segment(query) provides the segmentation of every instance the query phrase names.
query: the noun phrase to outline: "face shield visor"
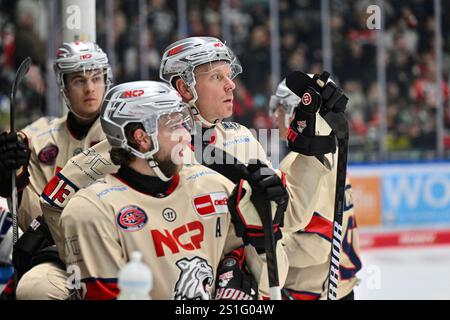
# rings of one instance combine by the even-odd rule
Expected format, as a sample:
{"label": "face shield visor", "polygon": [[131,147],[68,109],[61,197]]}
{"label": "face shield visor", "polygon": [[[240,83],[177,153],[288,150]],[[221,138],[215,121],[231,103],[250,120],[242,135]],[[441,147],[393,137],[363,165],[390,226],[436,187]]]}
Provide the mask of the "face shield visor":
{"label": "face shield visor", "polygon": [[281,107],[284,112],[284,121],[285,127],[289,127],[289,119],[293,116],[294,110],[296,106],[287,102],[284,98],[281,98],[275,95],[272,95],[269,104],[270,116],[274,117],[278,117],[279,115],[279,110]]}

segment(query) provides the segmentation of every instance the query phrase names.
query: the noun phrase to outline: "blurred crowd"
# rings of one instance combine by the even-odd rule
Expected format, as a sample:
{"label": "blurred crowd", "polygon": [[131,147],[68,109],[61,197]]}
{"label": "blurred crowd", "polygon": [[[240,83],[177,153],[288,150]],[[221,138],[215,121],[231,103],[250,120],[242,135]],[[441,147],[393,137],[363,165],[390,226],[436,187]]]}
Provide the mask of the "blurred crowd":
{"label": "blurred crowd", "polygon": [[[390,159],[433,157],[436,146],[436,55],[434,51],[434,15],[433,1],[421,0],[385,1],[385,34],[387,85],[387,134],[386,141]],[[238,56],[244,69],[243,74],[236,80],[234,120],[256,129],[273,127],[273,122],[268,111],[268,102],[272,93],[270,61],[270,16],[268,0],[229,0],[229,10],[226,15],[231,29],[231,39],[223,39],[221,0],[188,0],[187,5],[187,36],[213,35],[227,41]],[[376,63],[376,30],[368,30],[366,8],[375,1],[357,0],[330,0],[330,18],[332,45],[332,76],[349,96],[348,113],[351,131],[350,158],[355,161],[377,160],[380,139],[379,92]],[[24,126],[46,112],[46,43],[48,35],[46,0],[0,0],[0,131],[8,128],[9,96],[12,79],[20,61],[26,56],[31,56],[34,63],[18,101],[18,127]],[[279,9],[281,57],[281,78],[293,70],[300,70],[315,74],[323,69],[320,1],[308,0],[279,0]],[[113,72],[116,83],[140,79],[139,38],[141,34],[139,26],[140,9],[137,0],[114,0],[113,30],[114,52]],[[144,59],[150,79],[157,79],[161,54],[166,46],[179,38],[177,1],[148,0],[146,18],[148,29]],[[450,106],[448,85],[450,60],[450,2],[442,1],[442,25],[444,52],[442,95],[444,100],[444,121],[446,129],[450,129]],[[105,0],[97,0],[97,42],[106,50],[107,29]],[[450,150],[450,138],[445,138],[445,146]]]}

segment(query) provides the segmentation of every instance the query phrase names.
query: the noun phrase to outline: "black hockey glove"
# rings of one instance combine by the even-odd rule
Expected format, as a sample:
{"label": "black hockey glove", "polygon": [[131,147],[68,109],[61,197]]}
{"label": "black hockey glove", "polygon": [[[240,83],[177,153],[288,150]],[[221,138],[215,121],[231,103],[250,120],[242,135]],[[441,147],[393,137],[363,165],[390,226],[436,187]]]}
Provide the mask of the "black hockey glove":
{"label": "black hockey glove", "polygon": [[0,134],[0,170],[16,170],[23,166],[27,166],[28,164],[30,151],[26,143],[16,132],[10,133],[4,132]]}
{"label": "black hockey glove", "polygon": [[16,178],[16,184],[18,191],[22,190],[28,185],[29,181],[28,163],[29,161],[30,151],[27,145],[27,141],[22,139],[17,133],[8,133],[4,132],[0,134],[0,196],[5,197],[10,197],[12,192],[11,179],[12,172],[22,167],[23,169],[20,174]]}
{"label": "black hockey glove", "polygon": [[328,132],[331,130],[323,118],[329,111],[338,112],[343,112],[348,101],[342,90],[335,85],[333,81],[328,82],[329,73],[325,72],[320,75],[316,75],[312,78],[301,72],[297,71],[290,74],[286,79],[286,83],[290,90],[300,97],[301,100],[294,113],[294,118],[290,124],[287,135],[289,148],[295,152],[310,156],[320,156],[332,152],[334,153],[336,149],[336,143],[333,135]]}
{"label": "black hockey glove", "polygon": [[52,237],[49,229],[45,221],[42,216],[39,216],[35,219],[34,219],[26,231],[18,240],[13,249],[13,263],[14,267],[17,271],[19,279],[33,266],[32,261],[36,254],[43,249],[54,245],[54,241]]}
{"label": "black hockey glove", "polygon": [[[245,244],[252,244],[259,252],[264,250],[264,224],[260,217],[259,213],[266,214],[270,214],[273,224],[273,230],[276,241],[282,238],[280,227],[283,227],[284,213],[287,207],[289,198],[285,187],[281,179],[273,170],[262,164],[259,161],[255,164],[250,164],[248,167],[249,175],[246,180],[242,180],[237,184],[229,198],[228,205],[231,214],[231,218],[235,228],[237,236],[242,237]],[[268,199],[270,202],[270,212],[266,212],[266,208],[264,204]]]}
{"label": "black hockey glove", "polygon": [[215,288],[215,300],[257,300],[258,296],[258,285],[253,275],[247,270],[245,261],[244,248],[240,247],[227,254],[218,266]]}
{"label": "black hockey glove", "polygon": [[[326,84],[321,93],[322,101],[322,105],[320,113],[323,117],[327,113],[331,111],[337,113],[344,112],[349,99],[345,94],[342,89],[337,86],[334,82],[330,80]],[[320,81],[320,76],[315,75],[313,79],[319,79]]]}
{"label": "black hockey glove", "polygon": [[[250,163],[247,168],[249,175],[247,179],[252,189],[261,193],[262,197],[275,202],[279,205],[284,206],[284,210],[286,209],[289,198],[285,186],[285,182],[283,182],[283,176],[280,177],[275,171],[264,164],[258,160],[250,160]],[[280,217],[280,221],[283,221],[282,217]]]}

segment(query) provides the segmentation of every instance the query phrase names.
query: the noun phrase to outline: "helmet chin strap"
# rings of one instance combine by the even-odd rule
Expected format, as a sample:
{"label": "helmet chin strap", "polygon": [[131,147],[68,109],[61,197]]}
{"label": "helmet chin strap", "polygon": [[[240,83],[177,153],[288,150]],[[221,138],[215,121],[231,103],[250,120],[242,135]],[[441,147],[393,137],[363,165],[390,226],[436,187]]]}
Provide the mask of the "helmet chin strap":
{"label": "helmet chin strap", "polygon": [[216,125],[217,123],[222,122],[218,119],[216,119],[214,123],[210,122],[203,117],[195,103],[197,102],[198,96],[194,86],[190,86],[190,88],[193,94],[193,97],[188,103],[191,109],[192,113],[195,117],[195,118],[201,122],[202,126],[203,127],[210,128]]}
{"label": "helmet chin strap", "polygon": [[172,177],[167,177],[161,170],[156,160],[152,158],[151,158],[147,160],[149,165],[153,170],[158,177],[159,178],[163,181],[166,182],[170,180],[171,180]]}

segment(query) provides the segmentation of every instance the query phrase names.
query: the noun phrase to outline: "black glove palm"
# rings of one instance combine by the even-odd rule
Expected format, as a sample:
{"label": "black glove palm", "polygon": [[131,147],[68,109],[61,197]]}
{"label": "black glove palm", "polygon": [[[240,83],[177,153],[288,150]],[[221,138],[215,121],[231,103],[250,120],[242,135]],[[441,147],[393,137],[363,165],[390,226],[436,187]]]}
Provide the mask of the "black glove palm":
{"label": "black glove palm", "polygon": [[[243,238],[244,243],[253,245],[259,251],[264,249],[264,228],[267,223],[267,219],[272,219],[273,229],[275,236],[275,240],[279,240],[282,236],[280,228],[283,226],[284,214],[288,204],[288,194],[282,180],[274,171],[258,161],[256,164],[252,164],[248,166],[248,174],[247,181],[241,180],[234,189],[228,200],[228,205],[236,232],[238,236]],[[259,214],[268,215],[262,217]],[[268,199],[270,206],[267,206]]]}
{"label": "black glove palm", "polygon": [[23,166],[28,164],[29,156],[30,152],[25,142],[15,132],[9,133],[4,132],[0,134],[0,169],[7,170],[16,170]]}
{"label": "black glove palm", "polygon": [[332,152],[334,153],[336,149],[336,143],[333,135],[322,135],[316,131],[317,119],[319,115],[323,118],[328,112],[344,112],[348,99],[340,88],[332,81],[328,81],[329,73],[324,71],[321,75],[316,75],[312,78],[301,72],[297,71],[292,73],[287,77],[286,82],[288,88],[294,92],[297,96],[301,97],[301,101],[295,110],[294,118],[290,124],[287,137],[289,147],[292,151],[311,156],[320,156]]}
{"label": "black glove palm", "polygon": [[244,252],[244,248],[240,247],[227,254],[220,263],[217,270],[216,285],[216,291],[215,300],[256,300],[258,297],[258,284],[253,275],[249,273],[246,267]]}
{"label": "black glove palm", "polygon": [[27,168],[29,162],[30,150],[29,150],[26,142],[14,132],[10,133],[4,132],[0,134],[0,196],[5,197],[11,196],[12,191],[11,180],[12,172],[24,166],[24,171],[16,179],[16,186],[19,191],[26,187],[29,182],[29,174]]}

